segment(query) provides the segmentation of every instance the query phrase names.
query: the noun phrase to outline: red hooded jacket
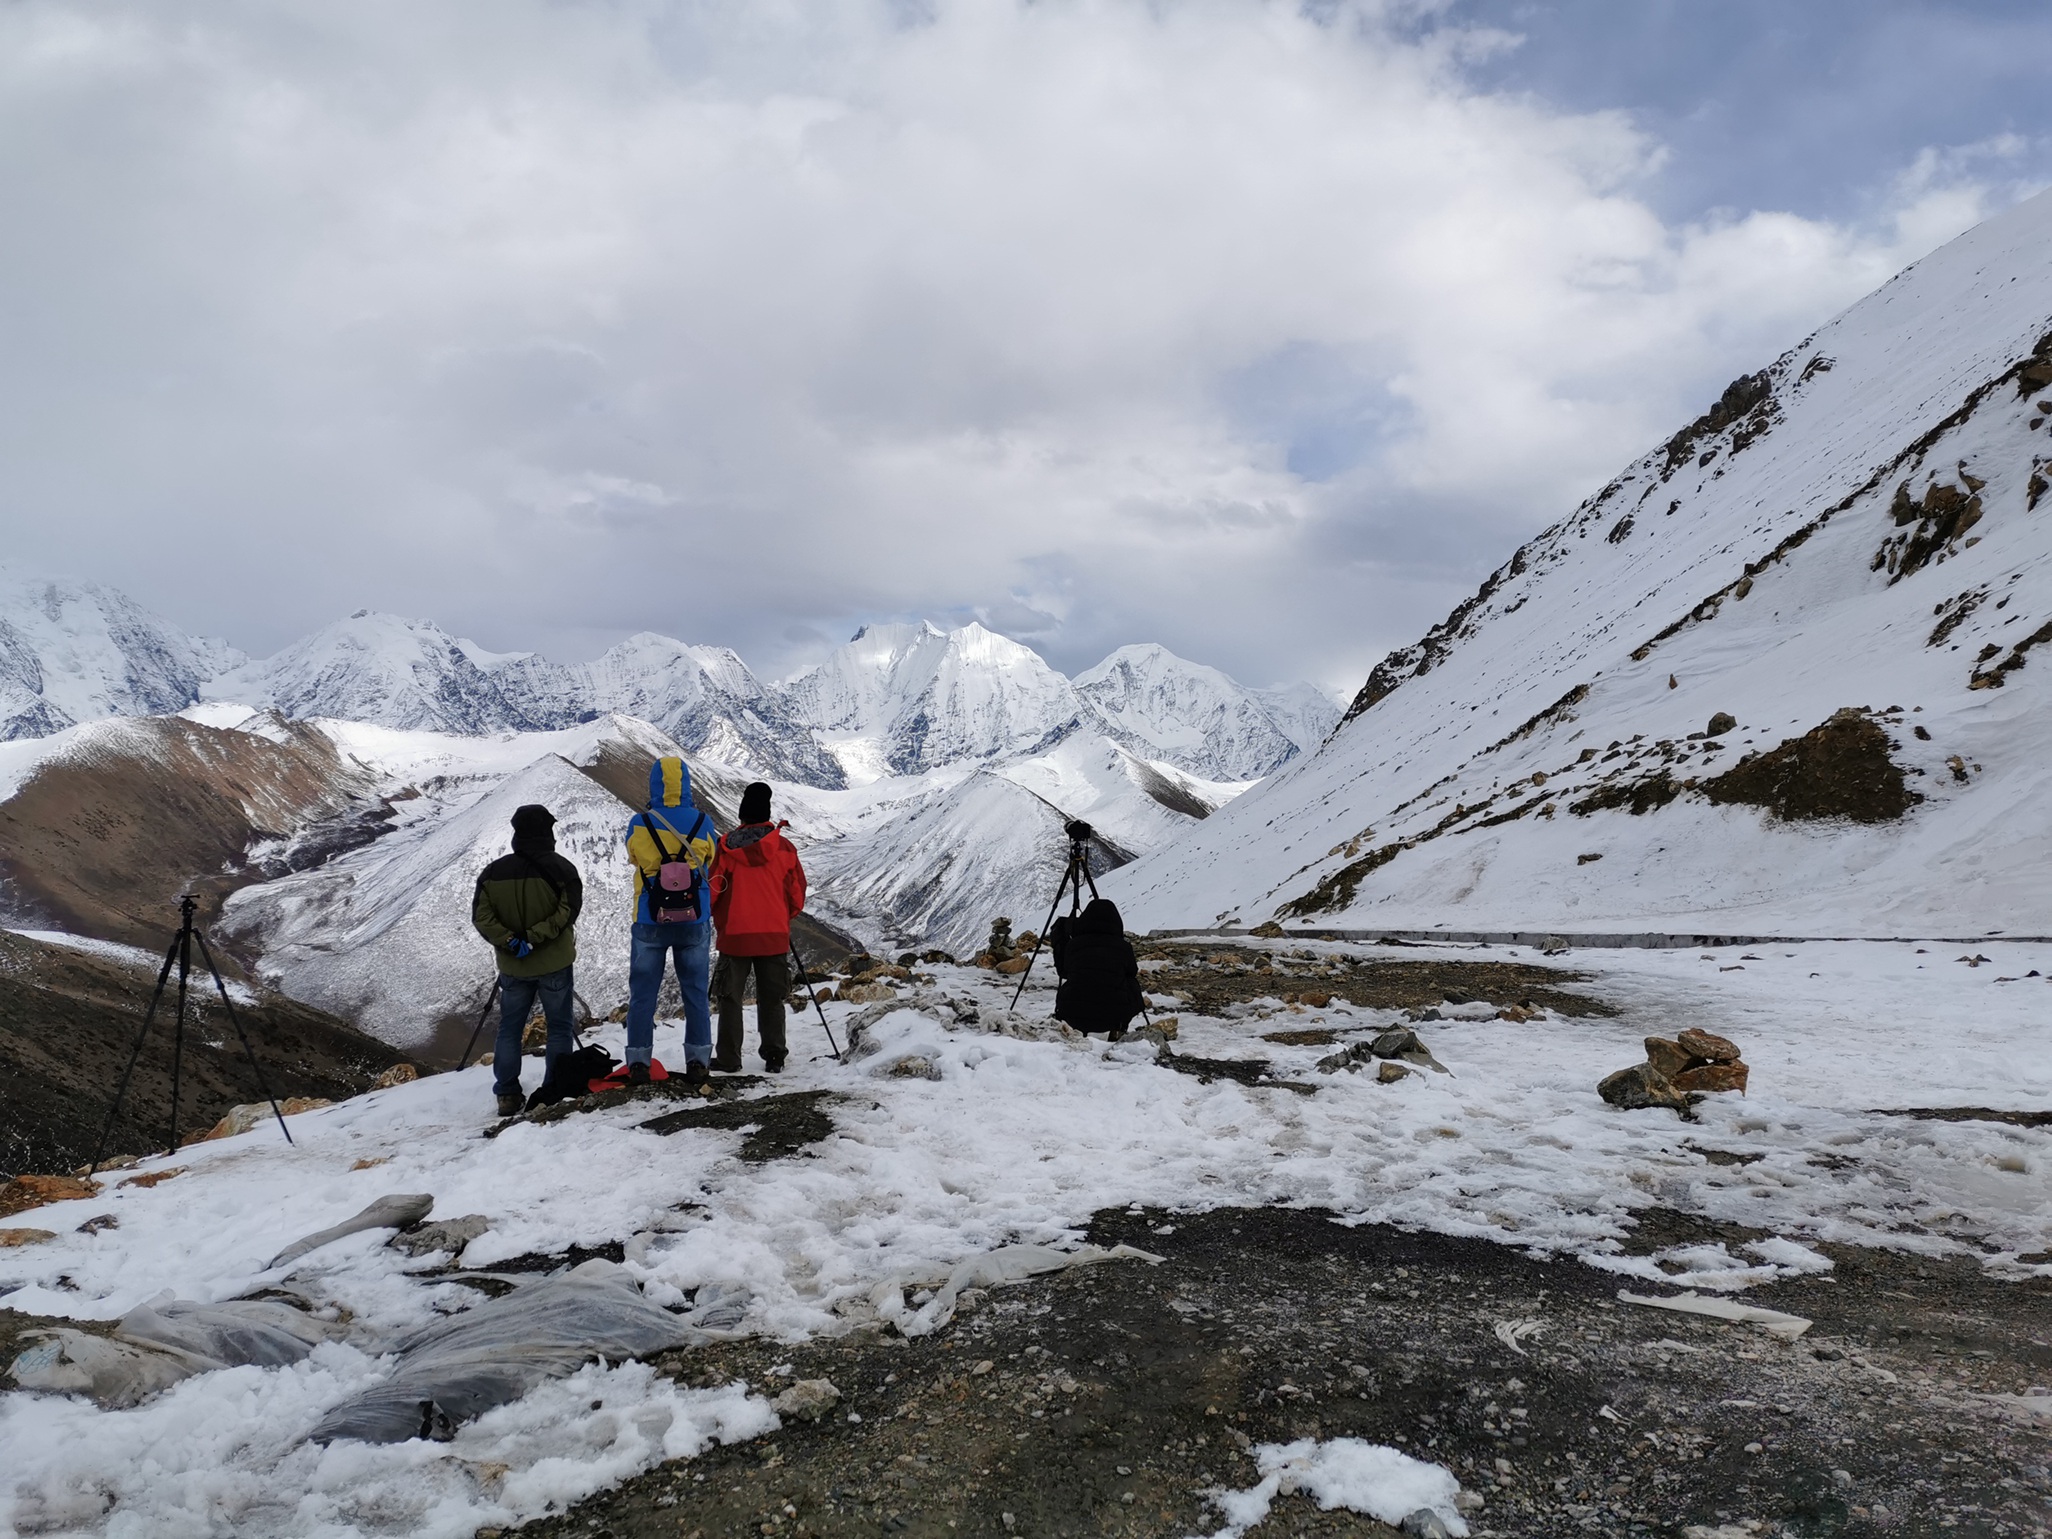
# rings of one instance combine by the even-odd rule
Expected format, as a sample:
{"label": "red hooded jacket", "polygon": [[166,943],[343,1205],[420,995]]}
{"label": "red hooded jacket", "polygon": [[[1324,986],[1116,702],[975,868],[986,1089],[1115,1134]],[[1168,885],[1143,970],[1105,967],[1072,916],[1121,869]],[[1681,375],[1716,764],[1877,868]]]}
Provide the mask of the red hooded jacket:
{"label": "red hooded jacket", "polygon": [[806,880],[795,850],[774,825],[766,823],[741,826],[720,839],[712,878],[712,916],[721,953],[739,956],[780,956],[791,948],[790,919],[804,908]]}

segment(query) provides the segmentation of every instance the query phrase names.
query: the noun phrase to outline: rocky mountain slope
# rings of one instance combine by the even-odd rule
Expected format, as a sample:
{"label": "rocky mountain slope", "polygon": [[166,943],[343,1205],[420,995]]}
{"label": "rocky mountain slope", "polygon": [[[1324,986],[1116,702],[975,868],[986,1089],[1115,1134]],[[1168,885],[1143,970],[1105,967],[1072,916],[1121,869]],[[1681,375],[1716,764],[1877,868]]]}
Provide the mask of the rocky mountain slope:
{"label": "rocky mountain slope", "polygon": [[193,701],[202,682],[244,662],[241,654],[221,642],[187,636],[118,591],[99,584],[35,578],[0,568],[0,741],[45,736],[100,717],[149,715],[176,711]]}
{"label": "rocky mountain slope", "polygon": [[1508,561],[1439,626],[1377,667],[1334,736],[1174,846],[1113,879],[1137,925],[1287,920],[1314,925],[1936,935],[2052,933],[2052,728],[2040,645],[2052,638],[2052,267],[2052,195],[2040,195],[1923,260],[1721,399]]}

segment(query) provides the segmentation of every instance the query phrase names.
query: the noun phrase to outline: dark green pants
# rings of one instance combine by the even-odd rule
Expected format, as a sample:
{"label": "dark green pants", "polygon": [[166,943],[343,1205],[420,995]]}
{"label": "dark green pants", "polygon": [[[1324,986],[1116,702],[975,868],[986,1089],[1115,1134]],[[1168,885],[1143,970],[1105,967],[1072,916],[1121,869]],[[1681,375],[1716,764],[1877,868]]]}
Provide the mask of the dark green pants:
{"label": "dark green pants", "polygon": [[744,995],[752,973],[755,986],[759,1048],[765,1065],[780,1066],[787,1056],[786,1023],[786,999],[792,983],[789,956],[730,956],[722,953],[715,968],[712,989],[718,1012],[715,1064],[732,1071],[741,1067],[744,1042]]}

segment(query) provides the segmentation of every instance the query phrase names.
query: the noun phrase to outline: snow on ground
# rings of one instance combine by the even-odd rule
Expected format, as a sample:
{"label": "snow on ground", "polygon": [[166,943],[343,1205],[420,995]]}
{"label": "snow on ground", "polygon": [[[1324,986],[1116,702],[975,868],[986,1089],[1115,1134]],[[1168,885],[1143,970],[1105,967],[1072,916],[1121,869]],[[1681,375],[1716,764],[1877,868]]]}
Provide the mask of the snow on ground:
{"label": "snow on ground", "polygon": [[[1974,967],[1944,949],[1850,942],[1757,953],[1577,952],[1583,990],[1622,1006],[1619,1018],[1448,1021],[1419,1027],[1451,1076],[1320,1075],[1321,1048],[1272,1044],[1261,1032],[1324,1026],[1347,1040],[1397,1019],[1388,1011],[1236,1005],[1230,1018],[1181,1017],[1184,1054],[1264,1058],[1311,1093],[1172,1072],[1148,1045],[1036,1035],[1050,995],[1032,986],[1020,1018],[1000,1015],[1011,980],[937,967],[935,986],[870,1026],[871,1051],[836,1065],[813,1018],[795,1019],[792,1068],[767,1091],[835,1090],[834,1132],[798,1158],[743,1164],[739,1132],[689,1129],[661,1138],[638,1127],[671,1104],[631,1103],[480,1138],[490,1112],[489,1069],[436,1076],[294,1118],[295,1147],[265,1129],[146,1163],[185,1168],[175,1179],[35,1211],[56,1240],[0,1253],[11,1308],[108,1320],[165,1290],[210,1303],[288,1280],[263,1268],[283,1245],[393,1192],[432,1192],[436,1219],[481,1213],[493,1227],[463,1255],[466,1266],[624,1241],[628,1268],[660,1303],[715,1285],[746,1297],[746,1327],[788,1340],[869,1318],[877,1282],[1016,1242],[1066,1243],[1097,1209],[1139,1203],[1179,1210],[1280,1202],[1501,1241],[1597,1263],[1629,1283],[1728,1288],[1829,1265],[1811,1246],[1820,1239],[1974,1254],[2008,1275],[2052,1271],[2016,1260],[2052,1248],[2052,1130],[1883,1115],[1874,1108],[1957,1105],[2052,1108],[2045,1002],[2052,945],[1983,943]],[[351,1335],[295,1368],[205,1375],[129,1412],[14,1394],[0,1400],[0,1439],[11,1451],[0,1516],[118,1534],[448,1532],[525,1517],[704,1442],[769,1425],[760,1405],[678,1390],[633,1365],[593,1370],[477,1422],[453,1444],[307,1449],[295,1439],[371,1374],[391,1340],[477,1297],[458,1285],[408,1277],[415,1263],[363,1233],[316,1252],[290,1272],[289,1286],[351,1312]],[[1689,1024],[1735,1036],[1753,1066],[1753,1093],[1709,1098],[1692,1126],[1665,1112],[1617,1113],[1595,1097],[1596,1078],[1640,1057],[1640,1036]],[[1655,1204],[1768,1230],[1758,1246],[1621,1255],[1631,1212]],[[1529,952],[1404,948],[1399,956],[1531,960]],[[939,1081],[890,1074],[908,1054],[929,1059]],[[978,1004],[984,1023],[962,1027],[943,998]],[[76,1227],[101,1212],[121,1222],[90,1236]],[[678,1050],[675,1024],[658,1032],[658,1056]],[[854,1006],[827,1007],[843,1034]],[[1759,1158],[1712,1164],[1706,1150]]]}

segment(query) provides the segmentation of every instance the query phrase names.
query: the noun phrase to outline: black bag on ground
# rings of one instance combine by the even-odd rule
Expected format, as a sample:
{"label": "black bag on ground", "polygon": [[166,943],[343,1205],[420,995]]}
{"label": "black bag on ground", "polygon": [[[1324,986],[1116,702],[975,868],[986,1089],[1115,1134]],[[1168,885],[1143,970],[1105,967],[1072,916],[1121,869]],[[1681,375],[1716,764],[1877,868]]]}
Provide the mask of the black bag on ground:
{"label": "black bag on ground", "polygon": [[1143,1006],[1136,954],[1125,934],[1122,918],[1112,901],[1096,897],[1074,919],[1064,915],[1053,924],[1049,937],[1060,982],[1054,1015],[1079,1032],[1121,1035]]}
{"label": "black bag on ground", "polygon": [[590,1081],[607,1077],[619,1062],[604,1049],[595,1045],[586,1045],[561,1056],[551,1062],[543,1082],[528,1098],[525,1109],[529,1111],[588,1093]]}

